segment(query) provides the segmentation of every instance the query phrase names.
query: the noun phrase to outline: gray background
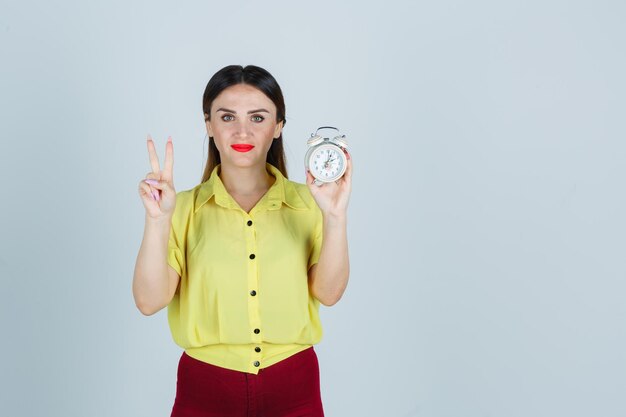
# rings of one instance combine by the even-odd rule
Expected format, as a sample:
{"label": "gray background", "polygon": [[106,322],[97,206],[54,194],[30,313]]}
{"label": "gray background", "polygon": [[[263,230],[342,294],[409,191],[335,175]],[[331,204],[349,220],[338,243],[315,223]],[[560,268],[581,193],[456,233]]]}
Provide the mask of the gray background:
{"label": "gray background", "polygon": [[469,417],[504,416],[626,416],[625,197],[625,5],[619,1],[577,1],[299,2],[295,1],[159,2],[4,1],[0,8],[1,211],[0,268],[1,283],[0,408],[9,416],[169,416],[175,393],[177,363],[182,350],[171,341],[165,310],[146,318],[135,308],[130,285],[143,230],[144,211],[136,186],[150,169],[144,137],[151,132],[162,159],[168,134],[174,137],[176,190],[190,189],[200,181],[207,146],[200,99],[209,77],[226,64],[257,64],[269,70],[282,86],[287,102],[286,146],[290,178],[302,183],[305,140],[318,125],[337,125],[348,135],[355,166],[349,214],[350,282],[342,300],[332,308],[320,307],[325,336],[316,348],[320,361],[323,402],[328,416]]}

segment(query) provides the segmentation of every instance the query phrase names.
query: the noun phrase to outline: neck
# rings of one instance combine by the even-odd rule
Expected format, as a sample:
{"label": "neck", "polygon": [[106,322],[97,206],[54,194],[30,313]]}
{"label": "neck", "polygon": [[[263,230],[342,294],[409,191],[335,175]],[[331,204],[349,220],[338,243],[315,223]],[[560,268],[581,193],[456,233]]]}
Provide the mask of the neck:
{"label": "neck", "polygon": [[275,180],[275,178],[267,172],[265,163],[248,167],[239,167],[232,165],[225,164],[222,162],[220,168],[219,176],[229,194],[241,196],[249,196],[256,195],[260,193],[264,193],[268,190]]}

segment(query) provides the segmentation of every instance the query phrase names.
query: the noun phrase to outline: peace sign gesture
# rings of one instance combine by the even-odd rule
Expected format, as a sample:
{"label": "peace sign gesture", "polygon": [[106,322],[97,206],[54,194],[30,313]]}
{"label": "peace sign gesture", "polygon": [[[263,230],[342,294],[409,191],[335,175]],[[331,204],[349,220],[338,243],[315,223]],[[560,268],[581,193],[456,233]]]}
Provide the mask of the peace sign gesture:
{"label": "peace sign gesture", "polygon": [[150,135],[148,135],[147,144],[150,162],[152,171],[147,174],[145,179],[140,182],[139,187],[139,193],[146,210],[146,214],[150,217],[156,219],[167,217],[171,218],[175,207],[176,193],[173,183],[173,145],[171,137],[169,137],[166,145],[165,162],[165,166],[163,170],[160,169],[159,161],[153,141]]}

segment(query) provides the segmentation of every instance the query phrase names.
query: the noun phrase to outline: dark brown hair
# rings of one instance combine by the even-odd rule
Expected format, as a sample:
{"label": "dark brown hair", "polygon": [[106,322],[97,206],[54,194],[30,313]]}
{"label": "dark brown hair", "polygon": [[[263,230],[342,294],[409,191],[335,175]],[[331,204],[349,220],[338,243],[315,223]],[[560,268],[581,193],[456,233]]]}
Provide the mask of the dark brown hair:
{"label": "dark brown hair", "polygon": [[[264,93],[275,104],[277,111],[277,123],[283,121],[283,127],[286,122],[285,117],[285,104],[281,89],[274,77],[266,70],[258,66],[250,65],[244,67],[240,65],[231,65],[223,68],[213,75],[206,86],[203,96],[203,111],[205,115],[205,121],[210,120],[210,112],[212,103],[219,94],[228,87],[239,84],[244,84],[252,86]],[[266,162],[277,167],[286,179],[287,173],[282,133],[273,141],[267,155]],[[208,156],[201,182],[205,182],[209,177],[215,166],[221,163],[220,155],[213,138],[209,136],[209,147]]]}

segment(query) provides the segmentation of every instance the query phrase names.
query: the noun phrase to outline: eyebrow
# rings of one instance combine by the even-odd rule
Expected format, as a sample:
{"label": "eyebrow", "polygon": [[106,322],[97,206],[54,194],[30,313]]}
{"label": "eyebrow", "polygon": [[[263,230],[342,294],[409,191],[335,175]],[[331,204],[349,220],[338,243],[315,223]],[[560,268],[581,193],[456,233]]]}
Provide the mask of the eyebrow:
{"label": "eyebrow", "polygon": [[[248,114],[257,113],[261,112],[270,113],[268,110],[262,108],[260,109],[252,110],[247,112]],[[217,112],[222,111],[237,114],[237,112],[236,111],[224,108],[220,108],[215,111]]]}

